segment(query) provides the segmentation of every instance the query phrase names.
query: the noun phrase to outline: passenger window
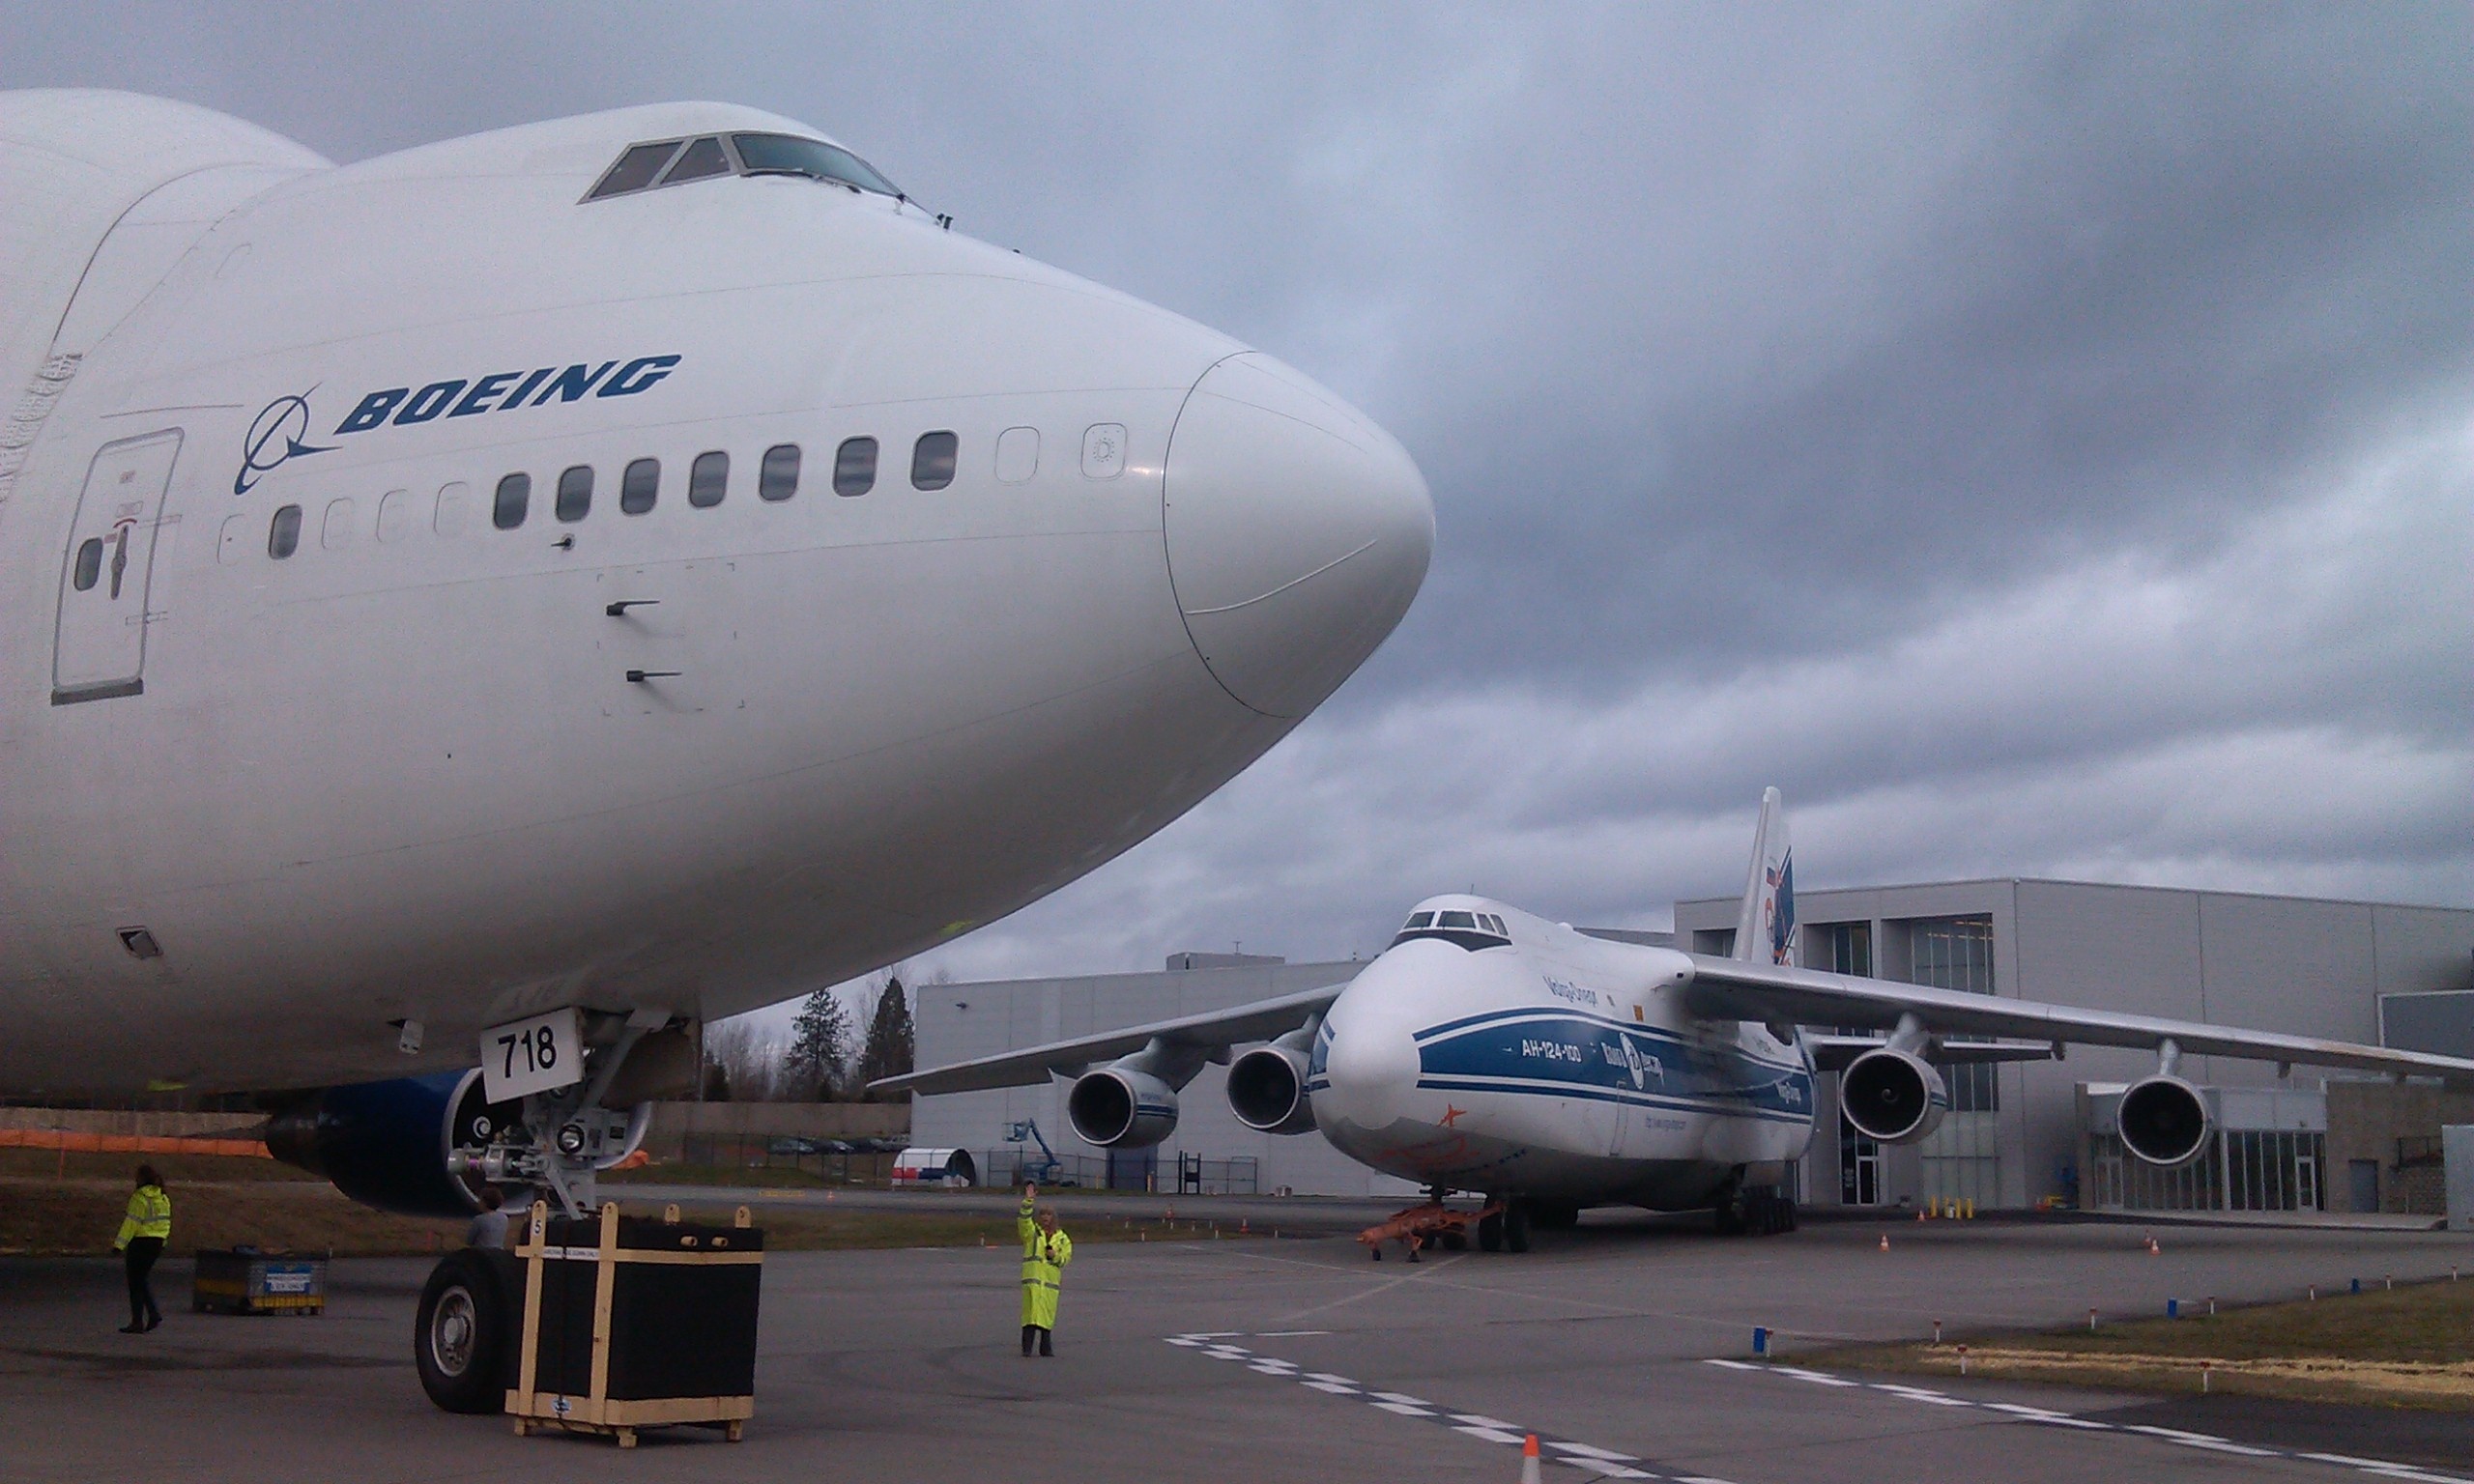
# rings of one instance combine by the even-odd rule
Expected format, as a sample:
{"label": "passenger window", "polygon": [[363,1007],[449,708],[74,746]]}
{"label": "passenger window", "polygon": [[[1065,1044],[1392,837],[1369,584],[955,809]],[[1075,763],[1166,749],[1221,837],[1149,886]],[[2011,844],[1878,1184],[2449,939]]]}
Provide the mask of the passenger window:
{"label": "passenger window", "polygon": [[661,178],[661,184],[668,185],[731,173],[732,167],[717,137],[703,137],[691,142]]}
{"label": "passenger window", "polygon": [[1466,911],[1446,910],[1438,914],[1438,927],[1442,928],[1452,928],[1474,929],[1477,926],[1473,913]]}
{"label": "passenger window", "polygon": [[355,502],[347,497],[331,501],[327,508],[322,523],[321,538],[323,548],[330,550],[336,550],[348,545],[352,537],[355,513]]}
{"label": "passenger window", "polygon": [[776,502],[789,499],[796,493],[801,460],[801,451],[798,445],[785,443],[768,448],[763,456],[760,471],[760,499]]}
{"label": "passenger window", "polygon": [[621,513],[632,515],[644,514],[653,508],[657,499],[660,471],[659,461],[653,458],[640,458],[629,463],[623,472],[620,504]]}
{"label": "passenger window", "polygon": [[76,556],[72,575],[72,586],[77,592],[91,589],[99,579],[104,544],[100,537],[90,538],[79,546]]}
{"label": "passenger window", "polygon": [[833,481],[835,492],[843,497],[858,497],[869,493],[875,480],[877,456],[877,441],[871,437],[853,437],[843,442],[837,452]]}
{"label": "passenger window", "polygon": [[943,489],[952,483],[957,463],[958,440],[952,431],[937,431],[922,435],[915,443],[911,478],[914,488],[925,491]]}
{"label": "passenger window", "polygon": [[400,539],[410,526],[410,498],[407,490],[388,491],[382,497],[376,523],[376,537],[382,544],[394,542]]}
{"label": "passenger window", "polygon": [[554,511],[557,520],[561,523],[573,523],[584,519],[590,511],[593,483],[593,470],[589,466],[574,466],[563,471],[558,482]]}
{"label": "passenger window", "polygon": [[530,478],[528,473],[517,472],[505,475],[498,483],[494,498],[493,523],[498,529],[519,528],[526,521],[529,509]]}
{"label": "passenger window", "polygon": [[433,521],[434,531],[442,538],[452,538],[459,535],[463,528],[470,490],[468,484],[458,481],[446,484],[439,491]]}
{"label": "passenger window", "polygon": [[1028,427],[1013,427],[1003,431],[997,440],[995,450],[995,476],[1000,483],[1017,484],[1026,482],[1036,473],[1040,448],[1040,436],[1036,429]]}
{"label": "passenger window", "polygon": [[271,526],[268,547],[270,556],[277,559],[289,558],[298,548],[302,523],[302,510],[298,504],[285,504],[274,512]]}
{"label": "passenger window", "polygon": [[660,168],[678,151],[680,141],[671,141],[638,145],[628,149],[594,186],[585,199],[591,200],[641,189],[650,185]]}
{"label": "passenger window", "polygon": [[239,561],[245,552],[247,517],[236,514],[226,518],[220,528],[217,546],[217,560],[219,564],[232,565]]}
{"label": "passenger window", "polygon": [[722,502],[726,495],[729,468],[729,458],[726,452],[710,451],[700,455],[692,465],[688,498],[690,505],[701,508],[715,506]]}

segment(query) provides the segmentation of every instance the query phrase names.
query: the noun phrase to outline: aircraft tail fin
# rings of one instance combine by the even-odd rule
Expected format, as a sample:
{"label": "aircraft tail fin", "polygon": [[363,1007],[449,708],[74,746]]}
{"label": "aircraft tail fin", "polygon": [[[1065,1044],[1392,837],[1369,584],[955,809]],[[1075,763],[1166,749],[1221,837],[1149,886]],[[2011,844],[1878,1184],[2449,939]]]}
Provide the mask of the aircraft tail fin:
{"label": "aircraft tail fin", "polygon": [[1737,926],[1733,956],[1739,960],[1793,966],[1797,960],[1796,918],[1789,830],[1780,791],[1775,786],[1765,788],[1756,832],[1748,876]]}

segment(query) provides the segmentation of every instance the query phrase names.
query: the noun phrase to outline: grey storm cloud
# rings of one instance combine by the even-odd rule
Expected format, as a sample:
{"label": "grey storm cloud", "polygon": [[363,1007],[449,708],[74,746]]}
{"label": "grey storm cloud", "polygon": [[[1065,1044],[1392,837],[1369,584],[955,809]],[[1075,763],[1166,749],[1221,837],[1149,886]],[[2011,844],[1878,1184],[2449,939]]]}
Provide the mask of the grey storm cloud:
{"label": "grey storm cloud", "polygon": [[343,160],[486,128],[664,98],[721,97],[800,117],[847,141],[960,226],[1244,336],[1333,385],[1401,437],[1434,486],[1440,529],[1433,576],[1399,634],[1322,713],[1223,793],[1121,861],[919,966],[958,974],[1125,968],[1228,940],[1300,956],[1375,949],[1418,896],[1474,885],[1559,917],[1657,925],[1671,899],[1735,890],[1761,785],[1788,790],[1808,880],[1821,883],[2041,873],[2461,903],[2474,876],[2474,12],[2459,6],[1176,7],[0,6],[0,86],[124,86],[224,108]]}

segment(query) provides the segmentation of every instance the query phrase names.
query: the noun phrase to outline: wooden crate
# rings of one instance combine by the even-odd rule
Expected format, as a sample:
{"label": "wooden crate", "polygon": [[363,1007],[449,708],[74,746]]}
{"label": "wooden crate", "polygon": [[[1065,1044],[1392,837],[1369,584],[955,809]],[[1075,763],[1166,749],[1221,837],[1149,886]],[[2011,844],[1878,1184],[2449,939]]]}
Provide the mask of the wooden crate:
{"label": "wooden crate", "polygon": [[553,1217],[545,1203],[535,1203],[515,1251],[526,1273],[519,1376],[504,1408],[519,1436],[546,1428],[615,1436],[621,1447],[633,1447],[640,1428],[674,1425],[715,1427],[735,1442],[754,1411],[753,1379],[762,1236],[742,1205],[730,1227],[681,1223],[677,1205],[667,1206],[660,1218],[623,1216],[615,1200],[585,1221]]}

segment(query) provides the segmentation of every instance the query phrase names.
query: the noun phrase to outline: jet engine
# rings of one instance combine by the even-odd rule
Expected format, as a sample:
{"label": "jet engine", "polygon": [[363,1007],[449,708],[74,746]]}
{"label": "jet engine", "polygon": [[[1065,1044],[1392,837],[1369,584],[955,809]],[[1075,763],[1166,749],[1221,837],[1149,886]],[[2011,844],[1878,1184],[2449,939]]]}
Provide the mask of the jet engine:
{"label": "jet engine", "polygon": [[[478,1070],[325,1088],[277,1110],[270,1119],[265,1139],[273,1156],[330,1180],[343,1194],[361,1205],[408,1215],[460,1217],[477,1211],[487,1176],[470,1156],[502,1141],[521,1123],[521,1103],[488,1103]],[[595,1166],[606,1169],[635,1151],[648,1120],[648,1104],[630,1112],[595,1109],[571,1126],[580,1152],[590,1150]]]}
{"label": "jet engine", "polygon": [[1938,1070],[1913,1053],[1886,1046],[1864,1052],[1846,1067],[1840,1081],[1840,1101],[1845,1118],[1858,1132],[1885,1144],[1909,1144],[1931,1134],[1949,1107],[1945,1083]]}
{"label": "jet engine", "polygon": [[1316,1127],[1310,1100],[1306,1092],[1309,1057],[1304,1051],[1275,1043],[1254,1048],[1238,1057],[1228,1069],[1225,1094],[1234,1116],[1250,1129],[1270,1134],[1297,1134],[1312,1131]]}
{"label": "jet engine", "polygon": [[1104,1148],[1137,1149],[1157,1145],[1173,1133],[1178,1120],[1177,1093],[1160,1076],[1118,1063],[1086,1072],[1074,1082],[1067,1099],[1068,1119],[1077,1136],[1089,1144]]}
{"label": "jet engine", "polygon": [[2118,1107],[2118,1128],[2124,1147],[2135,1156],[2150,1164],[2169,1168],[2184,1165],[2202,1156],[2214,1124],[2201,1090],[2176,1076],[2161,1072],[2133,1084],[2122,1094]]}

